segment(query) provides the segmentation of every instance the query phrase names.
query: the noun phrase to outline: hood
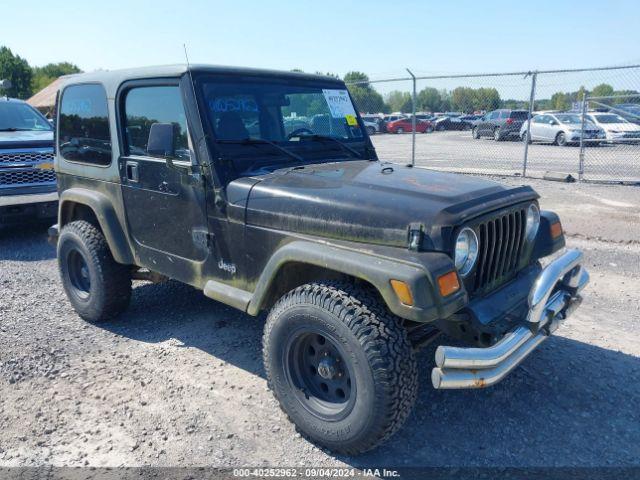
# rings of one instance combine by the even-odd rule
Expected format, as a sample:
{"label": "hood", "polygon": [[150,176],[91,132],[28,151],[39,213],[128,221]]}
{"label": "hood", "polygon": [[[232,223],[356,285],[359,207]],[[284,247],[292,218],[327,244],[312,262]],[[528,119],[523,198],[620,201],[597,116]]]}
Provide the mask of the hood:
{"label": "hood", "polygon": [[33,130],[35,131],[30,131],[0,132],[0,149],[15,148],[22,148],[34,146],[42,147],[53,146],[53,131],[41,130]]}
{"label": "hood", "polygon": [[409,224],[414,223],[422,224],[436,249],[442,249],[442,228],[460,224],[476,216],[523,201],[537,198],[537,194],[529,187],[508,188],[498,183],[476,177],[444,173],[383,162],[359,161],[346,161],[279,170],[263,176],[239,179],[229,184],[227,194],[230,203],[246,206],[245,221],[250,225],[344,240],[400,246],[406,246]]}
{"label": "hood", "polygon": [[640,126],[632,123],[611,123],[609,124],[600,124],[601,127],[607,131],[632,132],[636,132],[640,131]]}

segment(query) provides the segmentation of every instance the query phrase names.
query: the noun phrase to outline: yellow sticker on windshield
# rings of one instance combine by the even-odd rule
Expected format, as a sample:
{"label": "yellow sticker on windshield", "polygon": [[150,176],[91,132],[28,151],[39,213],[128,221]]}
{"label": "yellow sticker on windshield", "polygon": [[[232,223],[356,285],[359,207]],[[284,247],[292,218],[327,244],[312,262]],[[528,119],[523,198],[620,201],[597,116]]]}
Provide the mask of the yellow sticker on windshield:
{"label": "yellow sticker on windshield", "polygon": [[348,125],[351,126],[357,126],[357,120],[355,116],[354,115],[346,114],[345,117]]}

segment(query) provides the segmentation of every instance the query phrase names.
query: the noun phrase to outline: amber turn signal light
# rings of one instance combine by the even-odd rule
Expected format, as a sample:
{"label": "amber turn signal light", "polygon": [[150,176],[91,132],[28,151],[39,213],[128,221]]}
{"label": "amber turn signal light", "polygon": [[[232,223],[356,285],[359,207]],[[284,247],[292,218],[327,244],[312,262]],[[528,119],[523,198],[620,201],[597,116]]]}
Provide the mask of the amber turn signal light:
{"label": "amber turn signal light", "polygon": [[551,235],[554,240],[561,236],[563,233],[562,227],[560,222],[556,222],[552,224],[551,223],[550,232],[551,230]]}
{"label": "amber turn signal light", "polygon": [[439,276],[437,280],[441,296],[444,297],[448,296],[454,293],[460,289],[460,285],[458,279],[457,273],[455,271],[451,271],[443,275]]}
{"label": "amber turn signal light", "polygon": [[396,295],[402,304],[410,306],[413,306],[414,302],[412,294],[410,288],[407,283],[397,280],[392,279],[390,282],[393,289]]}

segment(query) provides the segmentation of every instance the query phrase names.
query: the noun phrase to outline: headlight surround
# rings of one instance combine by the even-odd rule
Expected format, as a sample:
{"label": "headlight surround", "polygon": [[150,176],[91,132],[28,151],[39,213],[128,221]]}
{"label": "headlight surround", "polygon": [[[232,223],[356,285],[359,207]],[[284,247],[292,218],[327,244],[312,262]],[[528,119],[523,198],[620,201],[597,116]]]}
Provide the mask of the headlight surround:
{"label": "headlight surround", "polygon": [[536,204],[532,204],[527,208],[526,227],[525,234],[527,242],[530,242],[534,240],[538,231],[540,223],[540,211]]}
{"label": "headlight surround", "polygon": [[476,262],[478,255],[478,241],[476,233],[471,228],[465,227],[460,231],[456,240],[454,262],[455,260],[455,266],[461,276],[465,276],[469,274]]}

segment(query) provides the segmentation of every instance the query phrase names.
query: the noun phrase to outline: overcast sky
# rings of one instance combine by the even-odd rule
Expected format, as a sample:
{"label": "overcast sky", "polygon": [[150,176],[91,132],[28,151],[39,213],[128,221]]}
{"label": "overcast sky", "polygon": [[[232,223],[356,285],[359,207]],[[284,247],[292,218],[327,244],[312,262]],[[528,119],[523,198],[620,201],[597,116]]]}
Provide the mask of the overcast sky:
{"label": "overcast sky", "polygon": [[[225,2],[200,0],[88,1],[66,0],[62,2],[12,2],[3,5],[0,41],[34,65],[70,60],[85,71],[184,62],[183,43],[187,44],[191,62],[328,72],[343,74],[350,70],[365,71],[372,79],[406,75],[405,66],[419,74],[528,70],[640,63],[640,1],[544,0],[518,1],[416,1],[412,0],[320,1],[289,0],[275,1],[238,0]],[[505,81],[501,91],[520,90],[520,82]],[[628,88],[626,77],[618,88]],[[387,85],[382,90],[401,86]]]}

